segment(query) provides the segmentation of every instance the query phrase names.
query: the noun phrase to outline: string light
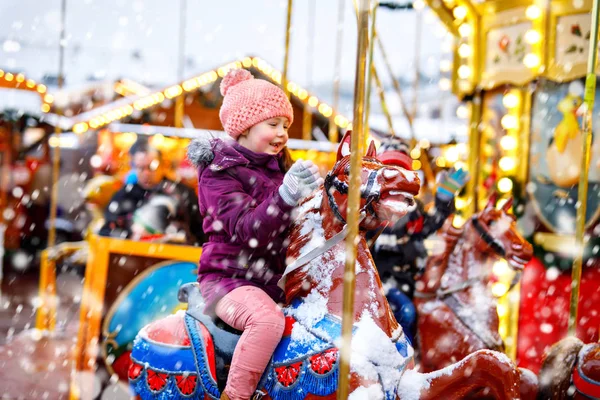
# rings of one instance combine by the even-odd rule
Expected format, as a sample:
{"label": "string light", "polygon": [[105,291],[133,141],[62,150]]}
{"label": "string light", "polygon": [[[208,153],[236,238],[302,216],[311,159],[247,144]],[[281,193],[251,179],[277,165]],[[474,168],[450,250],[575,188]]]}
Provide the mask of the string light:
{"label": "string light", "polygon": [[455,18],[460,20],[465,18],[467,14],[467,10],[466,7],[462,6],[458,6],[453,10],[453,14]]}
{"label": "string light", "polygon": [[540,59],[538,55],[533,53],[530,53],[524,56],[523,63],[529,68],[534,68],[540,65]]}
{"label": "string light", "polygon": [[507,94],[503,96],[502,102],[505,107],[510,109],[513,108],[517,107],[519,103],[519,99],[517,95],[513,93],[507,93]]}
{"label": "string light", "polygon": [[536,5],[530,5],[526,10],[526,17],[531,20],[533,20],[538,19],[541,15],[541,9]]}
{"label": "string light", "polygon": [[506,177],[504,177],[499,180],[497,185],[498,189],[501,193],[507,193],[511,191],[513,187],[513,182],[510,178]]}
{"label": "string light", "polygon": [[459,26],[458,30],[461,37],[467,37],[471,34],[473,30],[471,25],[467,23],[464,23]]}

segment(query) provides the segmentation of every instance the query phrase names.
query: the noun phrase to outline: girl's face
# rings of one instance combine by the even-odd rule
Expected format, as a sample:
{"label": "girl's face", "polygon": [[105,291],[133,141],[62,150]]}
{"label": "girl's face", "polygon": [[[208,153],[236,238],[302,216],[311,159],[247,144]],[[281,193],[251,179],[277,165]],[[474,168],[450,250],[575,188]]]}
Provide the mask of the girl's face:
{"label": "girl's face", "polygon": [[241,145],[256,153],[265,153],[274,155],[279,153],[284,147],[288,140],[288,134],[289,122],[286,117],[275,117],[259,123],[253,126],[248,130],[240,135],[238,142]]}

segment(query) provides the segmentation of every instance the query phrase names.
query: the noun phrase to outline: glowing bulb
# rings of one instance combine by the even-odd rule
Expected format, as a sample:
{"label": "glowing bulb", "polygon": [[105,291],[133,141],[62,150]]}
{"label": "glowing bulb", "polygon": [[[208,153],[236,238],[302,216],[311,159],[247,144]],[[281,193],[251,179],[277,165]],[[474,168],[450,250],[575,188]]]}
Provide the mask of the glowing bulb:
{"label": "glowing bulb", "polygon": [[518,123],[517,119],[514,115],[507,114],[502,117],[501,122],[502,127],[507,130],[516,128]]}
{"label": "glowing bulb", "polygon": [[416,171],[416,170],[420,170],[422,166],[422,163],[418,160],[413,160],[412,163],[412,169]]}
{"label": "glowing bulb", "polygon": [[516,166],[516,162],[514,158],[506,156],[507,157],[502,157],[499,161],[499,165],[500,169],[506,172],[512,171]]}
{"label": "glowing bulb", "polygon": [[515,149],[517,145],[517,141],[515,140],[517,139],[512,136],[508,135],[504,136],[500,139],[500,145],[505,151],[509,151]]}
{"label": "glowing bulb", "polygon": [[413,8],[416,10],[422,10],[424,8],[425,4],[423,0],[417,0],[413,1]]}
{"label": "glowing bulb", "polygon": [[461,105],[457,107],[456,113],[457,117],[463,119],[467,119],[469,116],[469,111],[466,105]]}
{"label": "glowing bulb", "polygon": [[471,25],[467,23],[464,23],[459,26],[458,30],[461,37],[468,37],[472,32],[472,27]]}
{"label": "glowing bulb", "polygon": [[458,69],[458,76],[462,79],[466,79],[471,76],[471,69],[469,66],[465,65],[461,65]]}
{"label": "glowing bulb", "polygon": [[309,97],[308,102],[309,106],[314,107],[316,107],[318,103],[318,99],[314,96],[310,96],[312,97]]}
{"label": "glowing bulb", "polygon": [[503,105],[507,108],[515,108],[519,103],[519,99],[517,95],[513,93],[508,93],[503,97],[502,101]]}
{"label": "glowing bulb", "polygon": [[523,62],[528,68],[534,68],[540,65],[540,59],[538,55],[531,53],[529,53],[524,57]]}
{"label": "glowing bulb", "polygon": [[459,152],[456,146],[449,146],[445,153],[445,157],[447,161],[451,164],[455,163],[459,158]]}
{"label": "glowing bulb", "polygon": [[508,290],[508,286],[505,284],[501,282],[497,282],[492,285],[492,293],[497,297],[501,297],[506,294]]}
{"label": "glowing bulb", "polygon": [[440,62],[440,70],[443,72],[447,72],[451,70],[452,66],[452,62],[449,60],[445,59]]}
{"label": "glowing bulb", "polygon": [[440,89],[444,91],[450,90],[451,86],[451,82],[450,80],[446,78],[441,78],[443,79],[440,79],[438,84]]}
{"label": "glowing bulb", "polygon": [[541,10],[538,6],[534,5],[530,5],[526,10],[526,17],[529,19],[533,20],[538,19],[541,15]]}
{"label": "glowing bulb", "polygon": [[468,44],[464,43],[459,46],[458,53],[460,57],[465,58],[469,57],[472,53],[472,49],[471,48]]}
{"label": "glowing bulb", "polygon": [[507,177],[504,177],[499,180],[497,185],[498,189],[501,193],[507,193],[511,191],[513,187],[513,183],[511,179]]}
{"label": "glowing bulb", "polygon": [[425,149],[429,148],[431,144],[429,140],[427,139],[421,139],[419,143],[419,146],[424,149]]}
{"label": "glowing bulb", "polygon": [[538,43],[541,39],[541,35],[539,31],[535,30],[528,30],[525,35],[525,41],[530,44],[534,44]]}
{"label": "glowing bulb", "polygon": [[421,151],[419,147],[416,147],[410,151],[410,154],[411,158],[415,159],[415,160],[420,158],[421,154]]}
{"label": "glowing bulb", "polygon": [[453,14],[456,19],[463,19],[465,18],[467,14],[467,10],[466,7],[462,6],[458,6],[453,10]]}

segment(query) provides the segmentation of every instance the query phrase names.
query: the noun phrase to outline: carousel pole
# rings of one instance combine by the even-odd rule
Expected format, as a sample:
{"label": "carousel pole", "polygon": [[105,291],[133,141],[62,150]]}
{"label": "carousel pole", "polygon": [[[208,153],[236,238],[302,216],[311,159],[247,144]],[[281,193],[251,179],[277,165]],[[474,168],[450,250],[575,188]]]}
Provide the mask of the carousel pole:
{"label": "carousel pole", "polygon": [[[61,130],[60,125],[60,120],[61,110],[57,109],[58,120],[55,127],[56,144],[53,149],[52,163],[53,161],[52,173],[50,207],[48,240],[46,249],[42,254],[40,270],[40,291],[42,294],[42,305],[36,317],[36,326],[41,326],[45,329],[52,331],[55,327],[56,321],[56,277],[55,258],[52,250],[56,242],[56,224],[58,201],[58,182],[60,174],[60,137]],[[61,18],[59,48],[58,85],[58,90],[62,89],[64,82],[64,61],[65,39],[66,0],[61,0]]]}
{"label": "carousel pole", "polygon": [[[178,63],[177,74],[178,82],[182,82],[184,78],[185,60],[185,42],[186,20],[186,6],[187,0],[180,0],[180,13],[179,36]],[[183,128],[183,123],[185,100],[185,92],[176,97],[175,104],[174,124],[176,128]]]}
{"label": "carousel pole", "polygon": [[[307,51],[306,80],[307,90],[311,91],[313,83],[313,73],[315,28],[314,25],[316,10],[315,11],[316,0],[310,0],[308,6]],[[302,136],[303,140],[312,140],[312,120],[313,114],[311,108],[308,106],[303,107]]]}
{"label": "carousel pole", "polygon": [[350,167],[350,178],[348,194],[348,202],[347,221],[349,232],[346,241],[346,253],[343,294],[342,339],[340,355],[340,370],[338,396],[338,400],[347,400],[349,393],[349,379],[351,352],[352,329],[354,313],[355,267],[356,261],[358,226],[360,199],[360,177],[361,159],[364,152],[363,132],[365,92],[365,80],[369,24],[370,0],[358,0],[358,38],[354,95],[353,132],[351,142]]}
{"label": "carousel pole", "polygon": [[365,100],[366,104],[365,108],[364,127],[363,125],[364,133],[364,141],[368,140],[368,136],[370,128],[369,122],[371,103],[371,88],[375,72],[373,55],[374,57],[374,40],[376,29],[376,12],[379,5],[379,0],[374,0],[372,6],[371,26],[369,34],[370,33],[368,49],[368,70],[366,86],[366,98]]}
{"label": "carousel pole", "polygon": [[372,69],[373,78],[376,84],[382,110],[386,118],[388,125],[389,130],[392,137],[395,137],[396,135],[393,125],[393,120],[389,111],[385,97],[385,91],[381,81],[375,68],[372,64],[371,71]]}
{"label": "carousel pole", "polygon": [[570,336],[576,334],[577,323],[578,303],[583,260],[585,225],[587,206],[588,183],[589,167],[591,154],[590,153],[592,138],[592,115],[593,111],[596,86],[596,75],[598,36],[599,10],[599,0],[594,0],[591,15],[591,29],[585,90],[583,108],[584,106],[583,129],[584,140],[583,143],[583,156],[581,164],[581,172],[578,189],[578,203],[576,223],[576,253],[573,264],[572,271],[572,288],[570,304],[569,331]]}
{"label": "carousel pole", "polygon": [[[343,33],[345,6],[345,0],[338,0],[338,14],[337,31],[335,57],[334,77],[333,94],[333,110],[338,110],[339,106],[340,76],[341,72],[342,42],[343,44]],[[329,133],[328,131],[329,140],[333,143],[338,143],[338,129],[335,123],[335,116],[333,113],[329,121]]]}
{"label": "carousel pole", "polygon": [[285,93],[288,98],[290,97],[290,93],[288,89],[288,74],[289,54],[291,27],[292,12],[293,4],[293,0],[288,0],[287,13],[286,25],[285,46],[284,61],[283,66],[282,81],[282,86]]}

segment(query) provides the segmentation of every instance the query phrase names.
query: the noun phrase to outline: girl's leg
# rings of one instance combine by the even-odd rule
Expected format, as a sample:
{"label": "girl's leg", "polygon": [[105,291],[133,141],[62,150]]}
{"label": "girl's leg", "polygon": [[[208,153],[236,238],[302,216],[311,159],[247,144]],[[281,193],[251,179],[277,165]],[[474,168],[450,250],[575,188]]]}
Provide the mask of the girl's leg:
{"label": "girl's leg", "polygon": [[253,395],[260,379],[276,347],[281,339],[285,324],[285,318],[281,309],[262,289],[252,286],[243,286],[230,292],[217,303],[216,310],[216,315],[229,325],[238,330],[244,331],[235,349],[225,391],[231,400],[247,400]]}

